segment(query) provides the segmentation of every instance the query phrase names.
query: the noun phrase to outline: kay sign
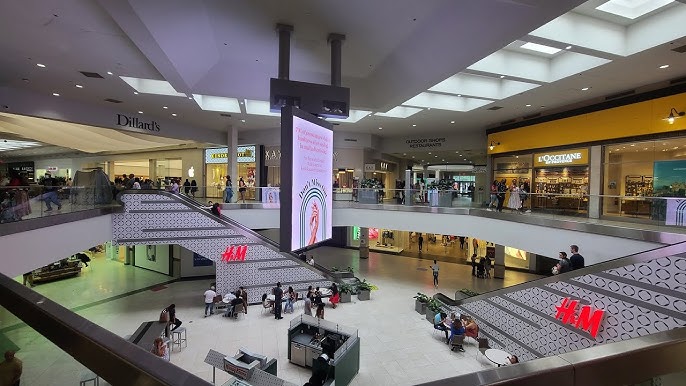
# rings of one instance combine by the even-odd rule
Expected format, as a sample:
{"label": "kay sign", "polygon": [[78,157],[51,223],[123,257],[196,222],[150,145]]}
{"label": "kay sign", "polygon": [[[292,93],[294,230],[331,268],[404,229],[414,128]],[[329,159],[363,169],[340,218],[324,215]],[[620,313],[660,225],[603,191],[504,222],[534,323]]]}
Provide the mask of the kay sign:
{"label": "kay sign", "polygon": [[557,152],[544,153],[534,154],[534,167],[556,166],[577,165],[584,165],[588,164],[588,149],[580,149],[576,150],[572,150]]}
{"label": "kay sign", "polygon": [[579,307],[579,301],[568,298],[564,298],[561,304],[555,307],[557,312],[556,313],[555,318],[562,321],[562,323],[571,325],[578,329],[586,331],[594,338],[596,338],[599,329],[604,318],[605,310],[596,309],[590,305],[586,305]]}

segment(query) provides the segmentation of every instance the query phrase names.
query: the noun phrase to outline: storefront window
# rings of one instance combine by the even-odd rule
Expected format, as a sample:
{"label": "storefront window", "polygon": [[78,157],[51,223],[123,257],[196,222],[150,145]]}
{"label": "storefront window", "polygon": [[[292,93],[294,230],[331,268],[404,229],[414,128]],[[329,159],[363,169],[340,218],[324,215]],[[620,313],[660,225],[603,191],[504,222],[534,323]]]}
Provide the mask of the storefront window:
{"label": "storefront window", "polygon": [[659,215],[659,201],[650,200],[645,198],[653,196],[672,197],[685,197],[686,186],[683,184],[686,179],[686,138],[673,138],[656,140],[623,143],[604,146],[604,157],[603,214],[611,216],[628,216],[642,218],[662,219]]}
{"label": "storefront window", "polygon": [[575,149],[534,154],[534,185],[532,189],[534,194],[531,201],[532,209],[572,215],[577,214],[587,214],[588,208],[588,189],[589,183],[588,148]]}
{"label": "storefront window", "polygon": [[508,185],[515,179],[522,182],[531,182],[532,159],[532,155],[520,155],[516,156],[494,158],[493,164],[494,168],[493,173],[494,180],[500,181],[504,179]]}
{"label": "storefront window", "polygon": [[[228,171],[228,161],[227,156],[228,148],[214,148],[205,150],[206,175],[207,197],[222,197],[226,182],[226,178]],[[238,175],[232,177],[234,191],[237,191],[240,178],[242,178],[248,188],[245,194],[245,199],[254,200],[256,192],[255,190],[256,182],[256,145],[237,146],[238,157],[237,162]]]}

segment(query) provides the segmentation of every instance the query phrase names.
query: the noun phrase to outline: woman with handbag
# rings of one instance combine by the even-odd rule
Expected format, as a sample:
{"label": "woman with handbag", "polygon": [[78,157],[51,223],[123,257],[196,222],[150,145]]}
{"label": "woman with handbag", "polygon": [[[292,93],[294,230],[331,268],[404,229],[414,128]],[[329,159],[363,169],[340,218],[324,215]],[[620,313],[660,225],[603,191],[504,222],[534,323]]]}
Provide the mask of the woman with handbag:
{"label": "woman with handbag", "polygon": [[[160,322],[164,322],[165,317],[163,316],[166,314],[166,320],[168,324],[165,330],[165,335],[168,337],[171,331],[177,330],[176,329],[181,326],[182,322],[176,318],[175,304],[171,304],[162,311],[160,318]],[[170,330],[168,326],[172,325],[173,323],[174,327]]]}

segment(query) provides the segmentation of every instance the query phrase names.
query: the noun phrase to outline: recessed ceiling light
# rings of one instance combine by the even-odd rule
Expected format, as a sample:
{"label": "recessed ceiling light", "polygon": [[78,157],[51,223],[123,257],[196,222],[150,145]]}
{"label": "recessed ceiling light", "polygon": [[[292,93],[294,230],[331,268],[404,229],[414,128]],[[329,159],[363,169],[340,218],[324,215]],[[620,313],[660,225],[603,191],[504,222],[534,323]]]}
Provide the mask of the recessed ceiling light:
{"label": "recessed ceiling light", "polygon": [[429,110],[431,110],[431,107],[426,108]]}
{"label": "recessed ceiling light", "polygon": [[564,48],[567,50],[569,50],[573,48],[573,46],[569,45],[568,46]]}
{"label": "recessed ceiling light", "polygon": [[172,116],[176,117],[178,115],[176,113],[172,113]]}
{"label": "recessed ceiling light", "polygon": [[143,114],[143,111],[138,111],[139,114]]}
{"label": "recessed ceiling light", "polygon": [[445,162],[445,159],[442,159],[442,162]]}
{"label": "recessed ceiling light", "polygon": [[452,124],[453,124],[456,122],[454,121],[449,122]]}
{"label": "recessed ceiling light", "polygon": [[75,87],[78,88],[83,88],[83,86],[79,84],[76,84]]}
{"label": "recessed ceiling light", "polygon": [[529,50],[543,53],[548,54],[555,54],[561,51],[561,50],[557,48],[544,45],[535,43],[528,42],[520,46],[521,48]]}
{"label": "recessed ceiling light", "polygon": [[53,96],[60,96],[60,94],[58,93],[52,93]]}
{"label": "recessed ceiling light", "polygon": [[244,103],[243,101],[239,101],[239,102],[242,106]]}
{"label": "recessed ceiling light", "polygon": [[647,146],[645,149],[644,147],[644,150],[648,150]]}
{"label": "recessed ceiling light", "polygon": [[241,122],[244,123],[247,121],[245,119],[241,119]]}
{"label": "recessed ceiling light", "polygon": [[459,154],[459,151],[454,152],[457,154]]}
{"label": "recessed ceiling light", "polygon": [[500,79],[504,79],[505,77],[505,75],[501,75],[500,78]]}
{"label": "recessed ceiling light", "polygon": [[413,160],[415,157],[416,156],[412,156]]}
{"label": "recessed ceiling light", "polygon": [[524,106],[528,107],[531,107],[531,104],[527,104]]}
{"label": "recessed ceiling light", "polygon": [[39,63],[36,64],[36,65],[41,68],[45,68],[46,66],[46,65]]}
{"label": "recessed ceiling light", "polygon": [[138,95],[139,93],[135,91],[134,92],[133,91],[134,95]]}
{"label": "recessed ceiling light", "polygon": [[163,109],[168,109],[168,107],[167,106],[163,106]]}
{"label": "recessed ceiling light", "polygon": [[382,130],[384,128],[380,127],[379,126],[378,130]]}
{"label": "recessed ceiling light", "polygon": [[194,97],[189,97],[187,98],[192,100],[193,98]]}
{"label": "recessed ceiling light", "polygon": [[438,158],[437,154],[436,156],[435,154],[435,158]]}
{"label": "recessed ceiling light", "polygon": [[461,97],[462,97],[462,94],[459,94],[456,96]]}
{"label": "recessed ceiling light", "polygon": [[404,153],[402,154],[405,156],[408,154]]}
{"label": "recessed ceiling light", "polygon": [[636,145],[634,144],[629,145],[632,147],[633,147]]}
{"label": "recessed ceiling light", "polygon": [[586,91],[590,89],[590,87],[585,87],[581,89],[582,91]]}
{"label": "recessed ceiling light", "polygon": [[433,152],[428,152],[429,155],[433,154],[431,153]]}
{"label": "recessed ceiling light", "polygon": [[418,125],[414,124],[413,123],[412,127],[416,127]]}
{"label": "recessed ceiling light", "polygon": [[518,159],[520,157],[517,155],[514,157]]}
{"label": "recessed ceiling light", "polygon": [[661,69],[665,69],[669,67],[669,65],[667,64],[666,65],[662,65],[658,67]]}
{"label": "recessed ceiling light", "polygon": [[107,73],[108,75],[112,75],[114,74],[110,71],[108,71]]}

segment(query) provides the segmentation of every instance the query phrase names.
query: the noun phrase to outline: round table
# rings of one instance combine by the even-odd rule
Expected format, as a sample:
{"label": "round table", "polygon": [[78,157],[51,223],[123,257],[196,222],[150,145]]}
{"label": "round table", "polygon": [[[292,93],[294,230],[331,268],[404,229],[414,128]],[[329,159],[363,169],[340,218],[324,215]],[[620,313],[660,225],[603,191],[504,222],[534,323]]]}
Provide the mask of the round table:
{"label": "round table", "polygon": [[509,358],[512,355],[505,351],[497,349],[487,349],[484,354],[490,361],[498,365],[498,367],[511,364]]}

